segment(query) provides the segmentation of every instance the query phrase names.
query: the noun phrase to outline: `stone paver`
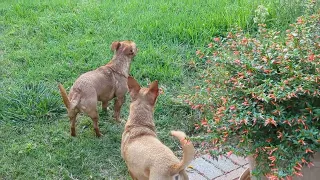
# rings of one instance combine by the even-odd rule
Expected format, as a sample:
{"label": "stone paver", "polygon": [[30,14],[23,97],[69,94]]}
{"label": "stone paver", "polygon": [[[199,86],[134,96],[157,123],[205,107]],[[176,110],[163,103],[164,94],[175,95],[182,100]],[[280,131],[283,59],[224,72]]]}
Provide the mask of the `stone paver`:
{"label": "stone paver", "polygon": [[210,179],[200,174],[200,172],[194,169],[190,168],[188,168],[187,171],[188,175],[190,180],[208,180]]}
{"label": "stone paver", "polygon": [[234,163],[242,166],[243,165],[248,164],[247,160],[243,157],[239,157],[233,154],[229,156],[229,159],[234,162]]}
{"label": "stone paver", "polygon": [[212,179],[223,174],[223,172],[201,157],[200,158],[196,158],[195,160],[191,162],[190,166],[194,169],[198,171],[198,173],[203,175],[205,177],[209,179]]}
{"label": "stone paver", "polygon": [[211,162],[211,164],[212,164],[216,167],[217,167],[225,173],[226,173],[238,168],[239,166],[231,161],[231,160],[223,156],[224,157],[219,157],[218,160],[214,159],[209,155],[203,155],[205,156],[201,156],[205,159]]}
{"label": "stone paver", "polygon": [[238,179],[245,170],[245,169],[241,167],[237,169],[226,174],[219,177],[215,178],[215,180],[236,180],[234,179],[238,180]]}
{"label": "stone paver", "polygon": [[219,157],[218,160],[214,159],[209,155],[205,155],[198,157],[191,162],[190,166],[187,170],[188,175],[190,180],[238,180],[238,179],[248,166],[248,163],[246,159],[241,157],[238,157],[234,155],[228,156],[230,157],[225,156]]}

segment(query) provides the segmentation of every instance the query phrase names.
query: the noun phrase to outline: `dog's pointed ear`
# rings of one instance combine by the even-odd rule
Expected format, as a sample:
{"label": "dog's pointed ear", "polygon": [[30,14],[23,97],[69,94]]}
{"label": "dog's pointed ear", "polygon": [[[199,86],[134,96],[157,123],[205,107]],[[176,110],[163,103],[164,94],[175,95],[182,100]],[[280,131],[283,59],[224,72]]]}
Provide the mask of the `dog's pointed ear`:
{"label": "dog's pointed ear", "polygon": [[149,93],[153,94],[153,96],[154,94],[156,98],[159,94],[158,81],[157,80],[153,82],[149,85]]}
{"label": "dog's pointed ear", "polygon": [[111,44],[111,49],[113,52],[118,50],[121,44],[119,41],[116,41]]}
{"label": "dog's pointed ear", "polygon": [[141,88],[137,81],[131,76],[129,76],[128,79],[127,83],[129,90],[131,96],[133,96],[137,94],[140,90]]}

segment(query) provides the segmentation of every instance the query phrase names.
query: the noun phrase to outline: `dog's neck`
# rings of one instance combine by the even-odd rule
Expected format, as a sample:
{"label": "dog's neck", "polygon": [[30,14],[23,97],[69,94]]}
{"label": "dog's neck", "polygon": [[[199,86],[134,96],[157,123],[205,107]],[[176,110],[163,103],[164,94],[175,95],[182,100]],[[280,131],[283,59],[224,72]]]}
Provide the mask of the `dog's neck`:
{"label": "dog's neck", "polygon": [[131,104],[130,107],[130,111],[128,120],[126,124],[126,127],[136,127],[143,126],[147,127],[153,131],[155,131],[155,126],[153,116],[153,109],[151,106],[143,104]]}
{"label": "dog's neck", "polygon": [[128,57],[124,55],[114,55],[112,59],[107,65],[112,67],[113,70],[121,74],[126,77],[130,76],[129,75],[130,66],[131,58]]}

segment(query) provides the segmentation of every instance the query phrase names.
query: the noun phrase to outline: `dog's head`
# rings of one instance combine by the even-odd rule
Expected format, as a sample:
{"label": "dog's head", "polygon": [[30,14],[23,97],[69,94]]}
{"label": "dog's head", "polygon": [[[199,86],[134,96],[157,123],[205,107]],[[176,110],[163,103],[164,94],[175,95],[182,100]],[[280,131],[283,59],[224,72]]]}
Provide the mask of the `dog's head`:
{"label": "dog's head", "polygon": [[124,55],[130,58],[133,58],[136,54],[138,50],[135,43],[132,41],[116,41],[111,44],[111,50],[118,55]]}
{"label": "dog's head", "polygon": [[158,81],[155,81],[150,84],[148,88],[146,88],[140,87],[140,86],[136,80],[133,77],[129,76],[128,79],[128,86],[130,94],[131,99],[131,103],[140,104],[147,105],[145,106],[150,106],[153,108],[156,102],[157,98],[159,94]]}

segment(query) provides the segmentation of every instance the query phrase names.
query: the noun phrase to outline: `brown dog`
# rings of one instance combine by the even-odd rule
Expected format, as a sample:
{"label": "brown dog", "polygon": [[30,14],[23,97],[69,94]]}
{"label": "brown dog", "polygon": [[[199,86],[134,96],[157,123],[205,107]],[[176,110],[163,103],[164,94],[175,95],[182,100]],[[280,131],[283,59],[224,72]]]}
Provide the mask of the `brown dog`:
{"label": "brown dog", "polygon": [[181,162],[169,148],[160,142],[157,137],[155,130],[155,126],[153,118],[153,111],[159,90],[157,81],[153,82],[148,88],[141,88],[137,81],[131,77],[128,77],[128,86],[131,98],[130,111],[129,118],[125,126],[125,129],[122,136],[121,150],[121,154],[125,161],[129,170],[130,176],[135,180],[173,180],[175,179],[184,180],[188,179],[185,169],[192,160],[194,156],[195,152],[193,145],[190,141],[186,140],[186,134],[180,131],[171,131],[171,134],[180,140],[181,145],[183,149],[183,158]]}
{"label": "brown dog", "polygon": [[128,91],[127,84],[127,79],[129,74],[130,64],[137,52],[136,44],[131,41],[123,41],[121,42],[113,42],[110,49],[115,52],[114,56],[110,62],[104,66],[102,66],[95,70],[82,74],[75,82],[71,88],[68,96],[67,93],[62,84],[59,84],[60,92],[64,103],[67,108],[71,126],[71,135],[75,137],[75,127],[76,117],[79,112],[85,112],[93,120],[93,124],[96,134],[98,137],[102,135],[99,130],[98,123],[97,101],[102,101],[102,107],[105,111],[108,105],[108,101],[116,97],[114,105],[114,116],[117,121],[120,122],[120,109],[125,100],[125,95]]}

